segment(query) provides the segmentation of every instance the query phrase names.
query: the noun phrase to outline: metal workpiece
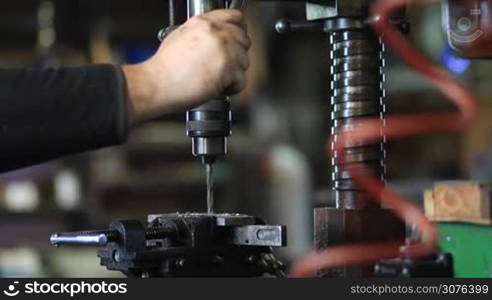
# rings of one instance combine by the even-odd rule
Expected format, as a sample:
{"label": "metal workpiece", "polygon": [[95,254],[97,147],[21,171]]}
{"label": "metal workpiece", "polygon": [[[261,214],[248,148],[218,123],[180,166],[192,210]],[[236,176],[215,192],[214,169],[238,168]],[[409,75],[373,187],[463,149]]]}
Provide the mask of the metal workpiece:
{"label": "metal workpiece", "polygon": [[[385,110],[383,85],[384,81],[383,68],[384,64],[383,53],[384,48],[377,38],[369,29],[355,29],[334,31],[331,35],[332,81],[331,85],[332,91],[331,103],[332,107],[332,133],[335,137],[334,144],[336,140],[336,134],[340,132],[355,130],[353,123],[362,118],[380,118],[383,126],[383,115]],[[333,186],[338,208],[353,209],[361,209],[374,205],[366,200],[351,176],[338,162],[339,153],[335,152],[332,161],[332,172]],[[385,152],[383,143],[371,144],[358,143],[344,145],[347,163],[361,166],[367,169],[383,181],[385,172],[384,160]]]}
{"label": "metal workpiece", "polygon": [[[233,226],[238,226],[253,225],[257,224],[258,220],[257,218],[252,216],[241,214],[233,214],[224,213],[220,214],[212,214],[215,220],[215,224],[220,227]],[[147,219],[147,223],[159,222],[164,219],[168,219],[170,216],[175,217],[189,218],[196,217],[200,217],[206,215],[202,213],[182,213],[180,214],[156,214],[148,215]]]}

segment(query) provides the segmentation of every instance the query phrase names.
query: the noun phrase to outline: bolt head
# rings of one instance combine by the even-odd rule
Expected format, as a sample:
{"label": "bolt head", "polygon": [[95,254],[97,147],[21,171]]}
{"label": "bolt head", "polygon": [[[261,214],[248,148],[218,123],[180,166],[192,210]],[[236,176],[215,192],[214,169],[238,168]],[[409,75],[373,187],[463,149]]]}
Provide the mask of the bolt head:
{"label": "bolt head", "polygon": [[256,258],[254,255],[251,255],[247,257],[247,262],[250,263],[255,263],[257,259]]}
{"label": "bolt head", "polygon": [[176,266],[180,267],[184,267],[186,264],[186,260],[184,259],[180,259],[176,261]]}
{"label": "bolt head", "polygon": [[280,34],[287,34],[291,33],[291,29],[290,22],[288,19],[282,19],[278,21],[277,21],[275,25],[275,30]]}
{"label": "bolt head", "polygon": [[402,275],[406,277],[410,277],[411,273],[409,268],[406,267],[402,269]]}
{"label": "bolt head", "polygon": [[121,263],[121,256],[118,250],[114,250],[113,255],[113,259],[114,261],[119,263],[120,261]]}

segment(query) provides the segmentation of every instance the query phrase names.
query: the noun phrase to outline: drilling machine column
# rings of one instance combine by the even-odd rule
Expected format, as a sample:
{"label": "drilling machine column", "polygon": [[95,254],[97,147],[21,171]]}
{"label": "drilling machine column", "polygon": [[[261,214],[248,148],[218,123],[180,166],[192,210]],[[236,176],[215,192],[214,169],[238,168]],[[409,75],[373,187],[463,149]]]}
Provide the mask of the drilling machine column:
{"label": "drilling machine column", "polygon": [[[331,115],[333,136],[340,132],[353,130],[354,122],[363,118],[379,118],[384,122],[383,115],[385,111],[384,99],[383,46],[378,36],[374,34],[367,22],[370,8],[375,0],[316,0],[306,3],[306,11],[308,21],[323,25],[323,31],[330,34],[331,54],[332,63],[331,68],[332,111]],[[340,244],[402,239],[405,235],[405,226],[395,218],[389,210],[384,209],[370,201],[348,172],[341,168],[336,159],[340,153],[334,153],[332,160],[332,175],[334,195],[337,207],[320,207],[315,209],[315,243],[317,248],[322,249]],[[345,151],[347,163],[359,165],[367,169],[376,177],[384,180],[385,171],[384,160],[385,156],[384,143],[375,144],[358,144],[346,145]],[[336,277],[359,277],[372,275],[372,266],[365,268],[353,268],[345,267],[318,274],[321,276]]]}
{"label": "drilling machine column", "polygon": [[[277,22],[276,28],[279,33],[302,32],[324,32],[330,35],[331,76],[331,85],[332,95],[331,99],[332,111],[331,115],[332,125],[331,133],[335,136],[340,132],[353,130],[353,123],[362,118],[378,118],[382,120],[385,109],[384,100],[383,46],[378,36],[374,34],[367,22],[369,7],[375,0],[313,0],[306,3],[306,13],[308,22],[291,22],[285,19]],[[340,166],[336,159],[341,153],[334,153],[332,160],[332,171],[333,188],[338,209],[359,209],[378,208],[372,202],[368,201],[349,173]],[[369,170],[383,182],[385,170],[384,164],[385,152],[383,143],[363,144],[346,145],[345,150],[345,156],[348,163],[359,165]]]}
{"label": "drilling machine column", "polygon": [[[382,47],[378,39],[375,35],[364,27],[345,29],[335,32],[331,35],[332,79],[332,88],[333,94],[331,99],[332,109],[332,134],[351,129],[353,122],[360,118],[370,117],[383,119],[384,108],[383,71],[383,60]],[[333,179],[337,207],[343,209],[365,209],[375,205],[366,199],[360,189],[347,172],[341,169],[336,160],[337,152],[332,159]],[[363,166],[371,171],[375,176],[384,180],[384,159],[385,155],[384,144],[360,144],[347,146],[345,150],[347,162]]]}

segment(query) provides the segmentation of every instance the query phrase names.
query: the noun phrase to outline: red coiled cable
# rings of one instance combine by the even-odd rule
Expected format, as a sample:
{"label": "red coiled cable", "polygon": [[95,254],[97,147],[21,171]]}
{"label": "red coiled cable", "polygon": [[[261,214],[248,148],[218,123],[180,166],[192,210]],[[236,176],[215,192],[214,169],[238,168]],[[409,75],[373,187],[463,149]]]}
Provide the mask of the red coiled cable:
{"label": "red coiled cable", "polygon": [[[395,192],[387,188],[376,178],[363,168],[352,166],[346,163],[344,152],[344,146],[350,144],[376,142],[380,140],[385,136],[387,140],[413,136],[451,132],[463,130],[473,123],[478,111],[477,102],[472,94],[460,83],[452,78],[442,69],[428,59],[418,50],[390,23],[390,19],[394,12],[406,5],[420,3],[431,2],[427,0],[380,0],[372,8],[372,16],[374,30],[381,36],[385,44],[408,65],[416,70],[426,78],[437,88],[458,108],[458,112],[449,113],[409,115],[390,116],[384,121],[377,119],[365,119],[357,122],[351,131],[340,132],[329,141],[327,145],[331,156],[334,153],[340,154],[337,158],[340,165],[350,172],[357,183],[370,197],[374,201],[381,202],[392,208],[394,213],[400,218],[420,231],[422,238],[422,242],[411,246],[398,249],[399,244],[395,242],[372,244],[367,243],[333,247],[308,254],[294,263],[292,267],[290,276],[298,278],[315,276],[317,271],[332,268],[350,265],[359,265],[373,263],[382,259],[394,258],[403,252],[407,257],[416,258],[427,256],[435,251],[438,243],[438,234],[434,225],[425,216],[420,209]],[[331,148],[332,139],[336,143],[332,154]]]}

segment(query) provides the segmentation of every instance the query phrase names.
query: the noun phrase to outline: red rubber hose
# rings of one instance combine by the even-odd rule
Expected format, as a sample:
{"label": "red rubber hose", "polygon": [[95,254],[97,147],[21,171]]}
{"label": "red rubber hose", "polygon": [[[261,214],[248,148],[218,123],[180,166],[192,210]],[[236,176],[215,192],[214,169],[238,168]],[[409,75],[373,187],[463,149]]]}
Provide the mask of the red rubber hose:
{"label": "red rubber hose", "polygon": [[[379,260],[397,257],[402,252],[409,257],[418,258],[429,255],[435,251],[438,243],[438,234],[434,225],[425,216],[420,209],[395,192],[385,187],[379,179],[375,178],[365,169],[347,164],[345,159],[344,146],[356,143],[366,144],[382,140],[384,135],[388,140],[407,137],[460,131],[465,129],[472,124],[477,114],[478,106],[474,96],[460,83],[452,78],[442,69],[428,59],[418,50],[390,23],[390,19],[394,12],[406,5],[429,2],[421,0],[380,0],[372,8],[372,16],[374,30],[379,34],[386,45],[408,65],[419,72],[447,97],[457,107],[458,112],[448,113],[390,116],[384,121],[377,119],[366,119],[359,121],[353,126],[352,130],[338,133],[327,143],[330,155],[337,154],[338,163],[349,172],[357,183],[367,194],[372,201],[381,202],[392,208],[394,213],[404,221],[415,226],[420,232],[422,236],[422,242],[411,246],[398,249],[398,243],[364,244],[358,244],[334,247],[310,253],[300,259],[293,264],[290,277],[314,277],[317,271],[343,266],[370,264]],[[335,141],[334,151],[331,150],[331,141]]]}

